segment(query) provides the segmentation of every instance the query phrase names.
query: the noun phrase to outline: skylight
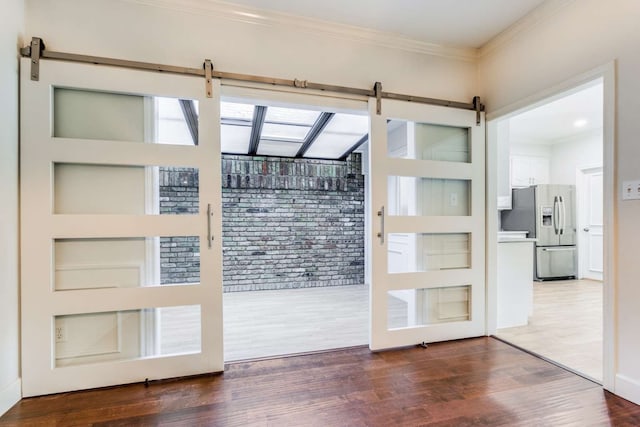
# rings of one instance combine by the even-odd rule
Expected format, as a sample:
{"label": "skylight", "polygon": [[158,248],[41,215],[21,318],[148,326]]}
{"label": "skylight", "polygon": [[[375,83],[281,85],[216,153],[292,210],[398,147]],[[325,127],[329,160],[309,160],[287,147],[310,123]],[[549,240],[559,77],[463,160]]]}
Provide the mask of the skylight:
{"label": "skylight", "polygon": [[[248,104],[221,101],[221,153],[269,156],[332,159],[344,159],[368,139],[368,116],[362,115]],[[197,119],[197,104],[184,105],[194,102],[174,99],[163,98],[158,100],[159,135],[181,143],[193,143],[193,139],[197,139],[197,120],[185,121],[186,110],[194,111]]]}

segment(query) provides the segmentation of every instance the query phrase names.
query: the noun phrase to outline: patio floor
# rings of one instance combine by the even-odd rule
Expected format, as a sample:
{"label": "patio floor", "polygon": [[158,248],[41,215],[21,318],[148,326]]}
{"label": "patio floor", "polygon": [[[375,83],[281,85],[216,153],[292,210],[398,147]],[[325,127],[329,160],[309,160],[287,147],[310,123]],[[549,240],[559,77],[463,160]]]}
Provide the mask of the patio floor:
{"label": "patio floor", "polygon": [[[224,321],[224,361],[235,361],[364,345],[368,344],[369,302],[367,285],[355,285],[279,290],[271,290],[225,293],[223,297]],[[200,309],[195,307],[162,308],[161,354],[173,354],[200,350]]]}
{"label": "patio floor", "polygon": [[230,361],[364,345],[368,343],[368,287],[364,285],[334,286],[328,287],[225,293],[224,298],[224,351],[225,361]]}

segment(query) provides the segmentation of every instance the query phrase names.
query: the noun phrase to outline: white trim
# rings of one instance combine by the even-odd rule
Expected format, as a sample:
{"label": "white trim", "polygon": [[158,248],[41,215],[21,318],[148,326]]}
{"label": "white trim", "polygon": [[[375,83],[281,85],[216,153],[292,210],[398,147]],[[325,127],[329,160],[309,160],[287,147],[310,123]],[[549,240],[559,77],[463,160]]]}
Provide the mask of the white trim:
{"label": "white trim", "polygon": [[477,56],[479,58],[487,55],[494,51],[501,46],[513,39],[520,34],[529,31],[537,25],[547,20],[551,17],[557,14],[560,10],[574,2],[576,0],[549,0],[544,2],[539,6],[527,14],[522,18],[494,37],[478,49]]}
{"label": "white trim", "polygon": [[355,26],[342,24],[284,13],[264,10],[216,0],[211,0],[204,2],[200,0],[123,0],[128,2],[155,7],[181,11],[194,14],[214,17],[247,24],[275,27],[288,27],[300,32],[331,37],[371,45],[472,62],[477,58],[478,49],[452,47],[416,40],[402,35]]}
{"label": "white trim", "polygon": [[621,374],[617,374],[615,378],[615,393],[619,396],[632,402],[636,404],[640,404],[640,382],[639,382]]}
{"label": "white trim", "polygon": [[19,378],[0,391],[0,416],[7,412],[11,407],[21,400],[21,379]]}
{"label": "white trim", "polygon": [[[613,61],[581,74],[488,114],[488,120],[495,122],[506,119],[514,115],[583,89],[593,84],[597,80],[602,79],[603,85],[603,205],[607,207],[604,211],[604,265],[603,316],[603,388],[616,393],[615,382],[617,351],[616,343],[617,331],[615,324],[615,318],[617,310],[615,298],[617,286],[617,272],[615,268],[617,232],[615,220],[618,207],[616,195],[615,164],[615,69],[616,65]],[[488,331],[495,334],[495,325],[492,313],[496,309],[495,292],[496,271],[491,265],[497,265],[497,252],[488,246],[487,250],[488,320]],[[497,217],[492,219],[497,211],[497,201],[494,193],[489,190],[487,202],[487,244],[497,244]],[[487,182],[491,185],[498,185],[494,158],[489,157],[487,167]],[[495,156],[495,135],[489,135],[487,153]],[[487,129],[492,129],[492,124],[487,122]]]}

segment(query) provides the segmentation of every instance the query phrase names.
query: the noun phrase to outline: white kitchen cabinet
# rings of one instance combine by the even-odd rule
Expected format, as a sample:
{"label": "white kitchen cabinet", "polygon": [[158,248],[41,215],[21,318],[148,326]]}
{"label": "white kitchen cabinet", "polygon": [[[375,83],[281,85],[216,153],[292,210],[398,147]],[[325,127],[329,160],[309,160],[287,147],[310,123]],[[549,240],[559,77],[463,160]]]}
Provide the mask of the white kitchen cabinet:
{"label": "white kitchen cabinet", "polygon": [[504,328],[528,325],[528,316],[533,312],[533,250],[535,239],[506,237],[499,238],[498,249],[497,282],[497,328]]}
{"label": "white kitchen cabinet", "polygon": [[534,185],[549,183],[549,159],[544,157],[517,155],[510,156],[510,164],[511,188],[517,188],[528,187]]}

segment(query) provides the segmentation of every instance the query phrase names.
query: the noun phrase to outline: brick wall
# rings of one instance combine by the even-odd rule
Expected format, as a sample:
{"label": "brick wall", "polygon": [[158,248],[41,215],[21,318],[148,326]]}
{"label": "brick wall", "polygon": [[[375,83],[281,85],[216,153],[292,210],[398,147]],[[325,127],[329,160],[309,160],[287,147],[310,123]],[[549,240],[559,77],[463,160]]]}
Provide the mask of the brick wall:
{"label": "brick wall", "polygon": [[[252,290],[364,284],[364,178],[361,171],[361,157],[355,152],[346,162],[304,159],[237,156],[225,155],[222,162],[223,240],[223,283],[225,292]],[[197,177],[190,169],[161,169],[161,212],[190,212],[197,209],[197,197],[193,200],[193,194],[197,194]],[[177,283],[184,280],[196,259],[183,256],[185,247],[170,239],[163,239],[161,259],[163,283]]]}

